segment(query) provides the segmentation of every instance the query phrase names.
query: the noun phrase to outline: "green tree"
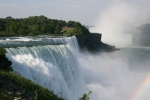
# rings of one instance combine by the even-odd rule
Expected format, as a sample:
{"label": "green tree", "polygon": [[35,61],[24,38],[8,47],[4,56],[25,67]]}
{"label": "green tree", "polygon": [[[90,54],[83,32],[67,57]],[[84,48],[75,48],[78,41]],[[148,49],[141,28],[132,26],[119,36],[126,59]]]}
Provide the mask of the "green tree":
{"label": "green tree", "polygon": [[89,95],[93,92],[89,91],[88,93],[83,94],[83,96],[78,99],[80,100],[90,100]]}
{"label": "green tree", "polygon": [[6,29],[6,22],[2,19],[0,19],[0,31],[5,31]]}
{"label": "green tree", "polygon": [[[85,28],[81,23],[73,21],[68,21],[68,22],[61,20],[52,19],[48,19],[48,18],[42,15],[40,16],[33,16],[26,18],[18,18],[16,19],[9,16],[5,18],[0,18],[0,35],[3,36],[15,36],[37,35],[45,35],[43,34],[52,35],[65,35],[69,36],[76,35],[86,34],[89,33],[88,29]],[[63,31],[66,26],[69,29],[65,30],[65,34]]]}

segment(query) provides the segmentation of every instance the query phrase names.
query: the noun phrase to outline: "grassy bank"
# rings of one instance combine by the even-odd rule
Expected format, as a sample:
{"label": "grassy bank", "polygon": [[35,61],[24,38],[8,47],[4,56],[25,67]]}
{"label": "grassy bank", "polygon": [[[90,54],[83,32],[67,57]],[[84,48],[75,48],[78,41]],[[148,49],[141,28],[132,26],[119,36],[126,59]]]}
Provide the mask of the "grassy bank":
{"label": "grassy bank", "polygon": [[48,90],[43,88],[40,86],[35,84],[29,80],[26,79],[18,75],[11,71],[0,71],[0,99],[3,100],[63,100],[63,99],[57,96],[52,92]]}

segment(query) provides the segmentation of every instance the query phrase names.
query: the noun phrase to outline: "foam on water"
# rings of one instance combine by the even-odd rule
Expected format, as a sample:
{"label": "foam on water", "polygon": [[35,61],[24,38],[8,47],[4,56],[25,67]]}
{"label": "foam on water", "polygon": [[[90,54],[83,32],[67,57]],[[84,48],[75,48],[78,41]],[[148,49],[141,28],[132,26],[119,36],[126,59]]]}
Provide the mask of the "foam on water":
{"label": "foam on water", "polygon": [[[140,84],[146,84],[146,86],[149,87],[149,68],[150,64],[149,61],[150,57],[149,56],[150,52],[149,48],[137,47],[130,47],[121,49],[121,50],[109,53],[102,53],[95,55],[91,54],[88,52],[80,53],[78,47],[77,41],[75,37],[64,37],[60,38],[54,38],[54,42],[61,41],[64,43],[59,45],[45,45],[28,47],[6,48],[7,52],[6,55],[8,59],[12,62],[12,67],[14,71],[38,84],[42,85],[42,86],[54,91],[56,94],[61,95],[67,100],[78,100],[78,97],[80,97],[86,92],[90,90],[93,92],[90,96],[91,100],[135,100],[137,99],[133,99],[138,93],[139,87],[144,86]],[[149,94],[149,92],[139,92],[143,94],[137,100],[145,100],[143,96]],[[52,41],[47,38],[41,38],[41,40],[48,41]],[[150,89],[147,88],[146,91]],[[148,78],[148,81],[144,81],[147,80]]]}
{"label": "foam on water", "polygon": [[[42,86],[54,91],[56,94],[61,95],[67,100],[77,100],[85,91],[84,87],[85,87],[84,81],[81,73],[77,59],[75,49],[71,46],[73,46],[77,49],[78,49],[77,45],[73,42],[76,41],[75,37],[66,38],[61,38],[61,40],[57,39],[53,39],[57,42],[62,41],[68,43],[64,45],[51,45],[39,46],[27,47],[7,48],[7,53],[6,55],[8,59],[12,62],[12,67],[14,71],[38,84],[42,85]],[[45,41],[49,41],[47,37]]]}

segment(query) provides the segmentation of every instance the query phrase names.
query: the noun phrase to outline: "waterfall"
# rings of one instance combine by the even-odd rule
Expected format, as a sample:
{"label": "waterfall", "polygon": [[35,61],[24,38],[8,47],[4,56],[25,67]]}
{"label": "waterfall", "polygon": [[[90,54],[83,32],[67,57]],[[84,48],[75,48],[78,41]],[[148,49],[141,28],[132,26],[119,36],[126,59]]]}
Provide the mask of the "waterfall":
{"label": "waterfall", "polygon": [[[58,95],[61,96],[67,100],[76,100],[85,92],[84,89],[85,85],[83,79],[77,58],[78,48],[78,46],[77,41],[75,37],[61,37],[63,38],[52,39],[56,41],[54,42],[60,41],[64,41],[62,42],[66,44],[54,45],[48,45],[36,46],[28,47],[22,46],[24,47],[10,48],[6,48],[7,54],[6,52],[6,57],[12,62],[12,66],[11,66],[15,72],[28,79],[29,79],[38,84],[53,91]],[[45,39],[43,40],[45,41],[49,41],[49,38]]]}

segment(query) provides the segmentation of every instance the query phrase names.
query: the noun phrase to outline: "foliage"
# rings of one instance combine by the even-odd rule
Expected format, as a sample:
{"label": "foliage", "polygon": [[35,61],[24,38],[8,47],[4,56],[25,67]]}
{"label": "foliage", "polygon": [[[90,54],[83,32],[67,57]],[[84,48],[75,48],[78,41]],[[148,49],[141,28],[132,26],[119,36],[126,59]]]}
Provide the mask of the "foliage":
{"label": "foliage", "polygon": [[14,98],[20,98],[22,100],[63,100],[63,99],[55,95],[53,92],[43,88],[40,86],[35,84],[29,80],[28,80],[24,78],[19,75],[18,75],[11,71],[8,72],[0,71],[0,98],[3,98],[3,100],[14,100]]}
{"label": "foliage", "polygon": [[83,96],[78,99],[80,100],[90,100],[89,95],[93,92],[89,91],[88,93],[83,94]]}
{"label": "foliage", "polygon": [[[0,36],[18,36],[39,35],[67,35],[68,37],[68,33],[70,35],[72,35],[88,34],[89,30],[87,29],[82,25],[78,22],[72,21],[65,22],[67,21],[52,19],[48,19],[47,17],[40,15],[42,16],[32,16],[27,18],[23,18],[17,19],[10,17],[11,16],[4,18],[0,18]],[[63,28],[66,27],[72,28],[75,30],[68,31],[64,33],[63,32]]]}
{"label": "foliage", "polygon": [[5,49],[1,48],[0,49],[0,55],[4,55],[6,51]]}
{"label": "foliage", "polygon": [[78,35],[79,33],[78,29],[77,28],[69,27],[64,27],[62,30],[63,34],[66,36]]}
{"label": "foliage", "polygon": [[0,90],[0,96],[1,100],[11,100],[11,97],[7,96],[7,93],[3,91]]}

